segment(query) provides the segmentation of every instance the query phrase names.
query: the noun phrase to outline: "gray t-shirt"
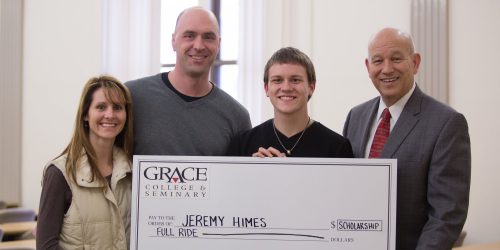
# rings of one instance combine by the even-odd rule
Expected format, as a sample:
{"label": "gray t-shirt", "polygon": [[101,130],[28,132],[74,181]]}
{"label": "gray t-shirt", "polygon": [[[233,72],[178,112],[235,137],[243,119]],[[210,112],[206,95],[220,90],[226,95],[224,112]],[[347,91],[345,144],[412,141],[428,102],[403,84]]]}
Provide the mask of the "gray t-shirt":
{"label": "gray t-shirt", "polygon": [[[216,86],[209,94],[199,99],[189,102],[184,100],[167,86],[160,74],[131,81],[126,83],[132,94],[134,121],[134,155],[186,155],[209,156],[224,156],[231,139],[240,132],[250,129],[251,125],[248,111],[232,97]],[[169,77],[164,77],[167,81]]]}

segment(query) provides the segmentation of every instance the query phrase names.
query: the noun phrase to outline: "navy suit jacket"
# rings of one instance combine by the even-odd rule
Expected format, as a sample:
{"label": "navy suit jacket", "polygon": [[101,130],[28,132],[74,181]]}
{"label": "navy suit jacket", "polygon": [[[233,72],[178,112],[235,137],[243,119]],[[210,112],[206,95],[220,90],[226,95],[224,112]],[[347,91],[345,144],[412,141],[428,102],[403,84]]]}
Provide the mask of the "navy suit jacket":
{"label": "navy suit jacket", "polygon": [[[423,93],[417,86],[404,108],[390,135],[382,152],[380,158],[396,158],[398,164],[396,249],[400,250],[407,249],[435,250],[451,249],[462,229],[467,216],[469,197],[471,164],[470,141],[467,122],[463,115]],[[350,112],[345,122],[343,133],[351,142],[355,157],[364,158],[366,145],[369,138],[372,121],[376,116],[380,96],[353,108]]]}

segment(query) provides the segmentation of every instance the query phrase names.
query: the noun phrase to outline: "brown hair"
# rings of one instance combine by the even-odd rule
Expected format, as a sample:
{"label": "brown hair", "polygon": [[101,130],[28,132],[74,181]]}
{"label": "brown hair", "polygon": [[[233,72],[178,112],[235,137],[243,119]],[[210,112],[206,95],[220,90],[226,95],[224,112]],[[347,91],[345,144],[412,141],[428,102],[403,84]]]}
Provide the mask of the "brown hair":
{"label": "brown hair", "polygon": [[265,66],[264,73],[264,84],[267,84],[269,79],[269,69],[275,64],[295,64],[303,66],[305,68],[309,84],[314,84],[316,81],[316,76],[314,66],[312,62],[308,56],[304,53],[298,49],[291,47],[282,48],[275,52],[267,62]]}
{"label": "brown hair", "polygon": [[67,154],[66,167],[66,174],[74,181],[76,181],[76,173],[81,161],[82,156],[86,155],[92,171],[92,176],[91,181],[98,180],[99,182],[106,183],[105,179],[100,173],[97,167],[97,157],[93,147],[89,139],[89,128],[88,124],[85,120],[92,102],[93,95],[96,90],[103,88],[106,98],[115,104],[124,104],[126,113],[126,119],[124,127],[114,140],[114,145],[122,149],[131,161],[133,154],[133,118],[131,106],[131,95],[127,87],[114,77],[108,76],[91,77],[85,85],[81,96],[75,122],[75,127],[71,141],[60,155]]}

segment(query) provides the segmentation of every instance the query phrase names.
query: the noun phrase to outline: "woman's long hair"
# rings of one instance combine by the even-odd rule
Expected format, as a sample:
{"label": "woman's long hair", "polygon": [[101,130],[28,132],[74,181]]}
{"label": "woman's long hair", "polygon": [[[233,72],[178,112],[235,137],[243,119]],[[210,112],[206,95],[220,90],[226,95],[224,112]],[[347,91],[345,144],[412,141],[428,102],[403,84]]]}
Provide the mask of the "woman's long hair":
{"label": "woman's long hair", "polygon": [[122,149],[128,157],[129,161],[132,161],[133,149],[133,118],[131,106],[131,95],[127,87],[114,77],[109,76],[91,77],[85,85],[81,96],[78,111],[76,117],[74,133],[70,142],[61,155],[67,154],[66,167],[66,174],[70,177],[73,182],[76,182],[76,173],[81,163],[82,158],[85,154],[92,171],[91,183],[96,180],[102,183],[106,183],[105,179],[100,173],[97,166],[97,159],[95,151],[89,139],[89,125],[85,118],[88,114],[89,109],[92,102],[95,91],[102,88],[104,92],[106,99],[114,104],[124,105],[126,112],[126,120],[122,130],[115,139],[114,145]]}

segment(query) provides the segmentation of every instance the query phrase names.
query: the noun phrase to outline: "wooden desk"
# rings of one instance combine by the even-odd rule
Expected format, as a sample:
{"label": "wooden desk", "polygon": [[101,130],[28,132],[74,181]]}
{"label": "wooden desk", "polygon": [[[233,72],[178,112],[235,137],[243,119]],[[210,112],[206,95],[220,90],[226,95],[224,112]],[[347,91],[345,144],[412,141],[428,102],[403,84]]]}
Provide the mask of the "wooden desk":
{"label": "wooden desk", "polygon": [[452,249],[455,250],[499,250],[500,248],[500,242],[495,242],[497,243],[493,243],[474,245],[465,246],[454,248]]}
{"label": "wooden desk", "polygon": [[17,203],[7,203],[6,206],[6,208],[15,208],[19,207],[19,204]]}
{"label": "wooden desk", "polygon": [[32,230],[36,227],[36,221],[30,221],[28,222],[17,222],[0,224],[0,229],[1,227],[4,232],[4,237],[7,236],[19,235]]}
{"label": "wooden desk", "polygon": [[36,242],[33,238],[29,240],[10,241],[4,242],[0,242],[0,250],[3,249],[13,249],[22,247],[25,248],[29,248],[35,250],[36,248]]}

